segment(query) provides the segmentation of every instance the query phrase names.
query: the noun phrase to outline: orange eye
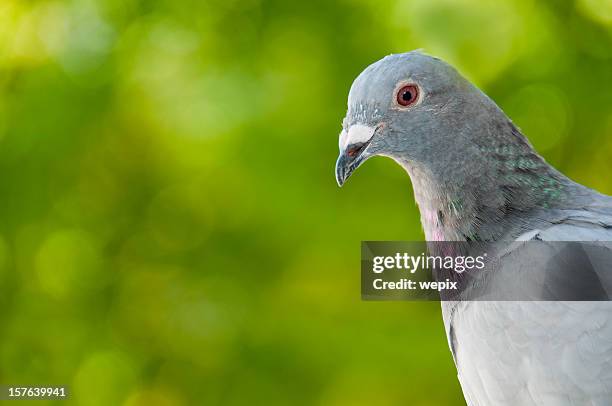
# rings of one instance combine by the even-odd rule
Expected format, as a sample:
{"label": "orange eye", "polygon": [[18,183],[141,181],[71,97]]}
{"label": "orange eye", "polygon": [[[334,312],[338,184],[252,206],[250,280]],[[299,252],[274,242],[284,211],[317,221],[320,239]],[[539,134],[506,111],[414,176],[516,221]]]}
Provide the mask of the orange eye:
{"label": "orange eye", "polygon": [[402,106],[406,107],[411,105],[415,103],[418,99],[419,91],[416,85],[411,84],[401,87],[397,93],[397,103]]}

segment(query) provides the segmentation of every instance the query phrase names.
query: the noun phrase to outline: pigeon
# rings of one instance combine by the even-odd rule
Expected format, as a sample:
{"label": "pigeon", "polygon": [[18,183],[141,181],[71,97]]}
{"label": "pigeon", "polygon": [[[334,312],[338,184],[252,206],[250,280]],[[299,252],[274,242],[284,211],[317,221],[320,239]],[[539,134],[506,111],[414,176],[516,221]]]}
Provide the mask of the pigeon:
{"label": "pigeon", "polygon": [[[612,405],[612,284],[612,252],[606,245],[612,238],[612,198],[574,182],[547,163],[496,103],[444,61],[417,51],[390,55],[367,67],[354,81],[349,91],[347,112],[339,139],[340,152],[335,169],[336,180],[341,187],[356,169],[372,156],[390,157],[405,170],[411,179],[426,241],[479,241],[503,247],[491,274],[506,277],[525,268],[539,281],[542,295],[529,300],[502,301],[454,300],[442,301],[442,316],[448,342],[466,402],[471,406],[506,405]],[[529,263],[527,250],[530,242],[540,242],[551,249],[539,254],[552,257],[559,254],[555,244],[572,241],[589,242],[602,245],[594,261],[587,255],[591,276],[573,275],[570,267],[545,268],[547,258]],[[571,299],[585,283],[594,294],[589,300]]]}

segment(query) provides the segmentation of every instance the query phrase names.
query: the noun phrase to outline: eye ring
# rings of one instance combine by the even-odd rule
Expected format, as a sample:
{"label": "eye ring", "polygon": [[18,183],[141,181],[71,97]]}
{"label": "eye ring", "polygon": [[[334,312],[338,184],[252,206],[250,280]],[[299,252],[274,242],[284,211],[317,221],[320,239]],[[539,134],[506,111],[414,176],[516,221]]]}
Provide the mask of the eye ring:
{"label": "eye ring", "polygon": [[399,106],[404,107],[408,107],[414,105],[418,101],[419,97],[419,87],[415,84],[408,84],[403,86],[397,91],[396,96],[396,101]]}

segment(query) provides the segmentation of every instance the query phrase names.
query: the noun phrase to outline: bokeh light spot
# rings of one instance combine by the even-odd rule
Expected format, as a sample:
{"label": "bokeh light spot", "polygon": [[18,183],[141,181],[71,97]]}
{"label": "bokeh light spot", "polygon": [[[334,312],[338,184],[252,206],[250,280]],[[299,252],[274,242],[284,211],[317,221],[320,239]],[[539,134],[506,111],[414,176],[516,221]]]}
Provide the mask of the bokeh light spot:
{"label": "bokeh light spot", "polygon": [[61,230],[52,233],[45,239],[37,253],[35,261],[36,267],[36,273],[41,289],[55,298],[60,298],[96,284],[102,283],[103,279],[96,279],[100,274],[101,258],[94,239],[86,233],[80,230]]}
{"label": "bokeh light spot", "polygon": [[579,9],[588,17],[594,21],[607,25],[612,25],[612,1],[608,0],[578,0],[577,3]]}
{"label": "bokeh light spot", "polygon": [[78,404],[90,406],[98,406],[117,405],[122,403],[135,383],[135,371],[130,359],[120,352],[115,351],[95,352],[83,361],[74,378],[73,385],[73,395]]}

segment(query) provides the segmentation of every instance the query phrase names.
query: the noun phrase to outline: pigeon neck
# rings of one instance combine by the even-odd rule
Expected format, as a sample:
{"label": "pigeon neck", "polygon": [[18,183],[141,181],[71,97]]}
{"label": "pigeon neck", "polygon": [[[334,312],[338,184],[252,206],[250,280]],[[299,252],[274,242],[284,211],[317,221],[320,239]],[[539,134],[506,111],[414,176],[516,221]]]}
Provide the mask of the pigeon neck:
{"label": "pigeon neck", "polygon": [[427,241],[461,241],[466,240],[465,234],[472,233],[468,230],[470,223],[469,219],[470,215],[465,208],[465,196],[453,187],[444,183],[433,173],[426,168],[403,161],[402,165],[410,176],[413,186],[415,199],[419,208],[423,229]]}
{"label": "pigeon neck", "polygon": [[538,207],[547,208],[560,204],[570,181],[545,162],[533,149],[512,123],[508,122],[508,136],[475,138],[486,140],[486,145],[478,145],[463,154],[461,159],[448,161],[444,167],[434,168],[405,160],[398,160],[411,177],[415,198],[421,214],[421,220],[427,241],[436,241],[495,240],[501,237],[509,224],[518,213],[525,212]]}

